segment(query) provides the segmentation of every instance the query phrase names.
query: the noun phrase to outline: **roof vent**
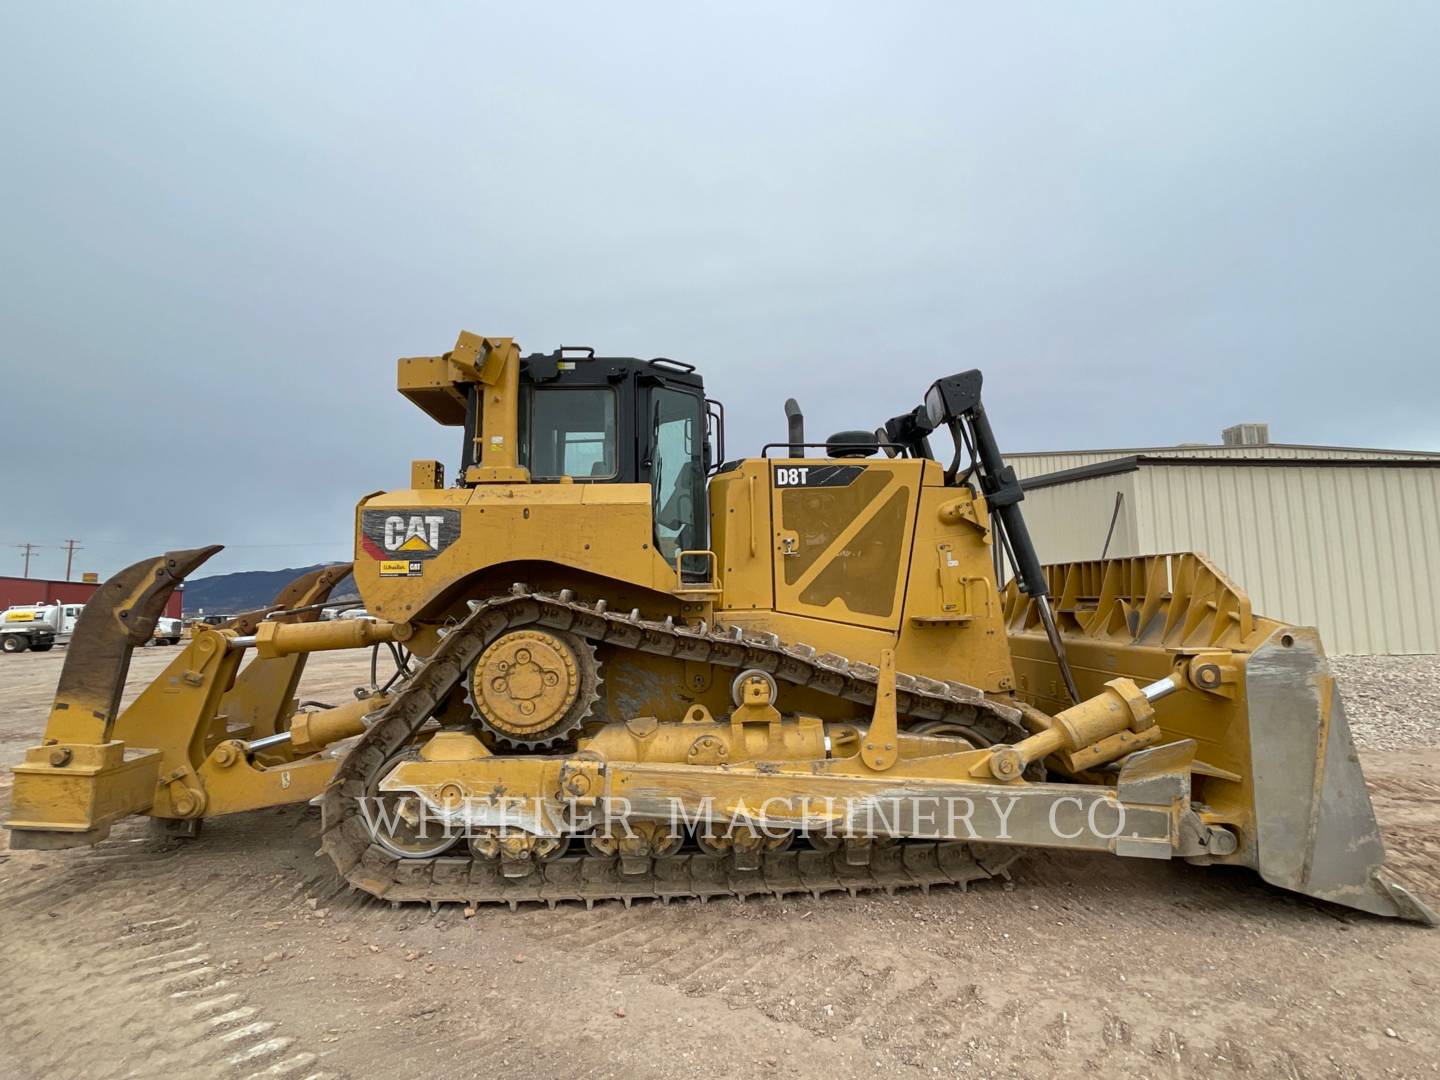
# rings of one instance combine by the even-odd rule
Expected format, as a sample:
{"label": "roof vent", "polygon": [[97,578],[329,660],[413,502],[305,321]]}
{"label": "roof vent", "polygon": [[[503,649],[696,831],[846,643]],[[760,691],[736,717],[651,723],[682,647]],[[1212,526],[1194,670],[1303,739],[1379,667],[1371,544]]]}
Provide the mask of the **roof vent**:
{"label": "roof vent", "polygon": [[1222,433],[1223,446],[1263,446],[1269,444],[1268,423],[1241,423],[1224,429]]}

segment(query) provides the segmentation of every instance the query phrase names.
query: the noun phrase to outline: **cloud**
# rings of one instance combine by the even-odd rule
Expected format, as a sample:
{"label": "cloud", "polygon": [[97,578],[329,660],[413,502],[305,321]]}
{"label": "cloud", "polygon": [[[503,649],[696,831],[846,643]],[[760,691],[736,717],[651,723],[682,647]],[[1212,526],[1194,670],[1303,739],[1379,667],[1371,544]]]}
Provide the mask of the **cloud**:
{"label": "cloud", "polygon": [[1232,421],[1268,420],[1277,440],[1437,448],[1434,287],[1440,276],[1440,76],[1429,54],[1440,13],[1423,5],[1165,7],[1118,3],[1100,6],[864,5],[441,6],[376,11],[340,4],[219,9],[185,6],[14,6],[4,15],[11,56],[0,78],[0,136],[11,151],[0,179],[5,258],[0,264],[0,413],[10,454],[0,479],[1,541],[48,544],[33,572],[61,573],[60,539],[84,537],[83,565],[107,572],[166,545],[231,542],[216,571],[345,558],[358,496],[406,483],[411,458],[457,459],[459,442],[393,393],[394,358],[445,350],[459,328],[518,337],[528,350],[583,343],[616,355],[667,355],[698,363],[729,408],[731,453],[782,437],[784,397],[798,396],[816,433],[873,424],[916,403],[936,375],[984,367],[998,436],[1015,450],[1213,440]]}

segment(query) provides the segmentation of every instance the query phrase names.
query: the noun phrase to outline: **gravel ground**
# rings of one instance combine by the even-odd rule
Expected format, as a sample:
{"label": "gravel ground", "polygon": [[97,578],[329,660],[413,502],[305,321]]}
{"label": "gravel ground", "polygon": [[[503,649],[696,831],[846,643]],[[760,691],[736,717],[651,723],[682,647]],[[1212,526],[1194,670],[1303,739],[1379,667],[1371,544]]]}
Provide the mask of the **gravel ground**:
{"label": "gravel ground", "polygon": [[1361,750],[1395,751],[1440,746],[1440,655],[1417,656],[1337,656],[1330,659],[1340,683],[1347,716],[1355,742]]}
{"label": "gravel ground", "polygon": [[[10,852],[0,829],[0,1079],[336,1080],[423,1076],[439,1080],[752,1080],[869,1080],[887,1076],[1035,1080],[1071,1076],[1158,1080],[1349,1080],[1440,1076],[1440,932],[1331,907],[1268,887],[1250,872],[1165,861],[1035,850],[1014,866],[1014,882],[918,892],[659,904],[463,909],[392,908],[348,888],[317,850],[318,811],[298,806],[210,819],[197,841],[154,838],[142,818],[128,818],[97,848]],[[1394,874],[1433,905],[1440,896],[1440,748],[1361,751]],[[1338,660],[1357,730],[1372,748],[1379,738],[1440,746],[1434,707],[1436,659]],[[64,652],[0,658],[0,821],[7,817],[11,766],[44,726]],[[340,702],[369,677],[364,659],[333,652],[312,657],[298,696]],[[154,679],[179,650],[148,648],[135,653],[127,698]]]}

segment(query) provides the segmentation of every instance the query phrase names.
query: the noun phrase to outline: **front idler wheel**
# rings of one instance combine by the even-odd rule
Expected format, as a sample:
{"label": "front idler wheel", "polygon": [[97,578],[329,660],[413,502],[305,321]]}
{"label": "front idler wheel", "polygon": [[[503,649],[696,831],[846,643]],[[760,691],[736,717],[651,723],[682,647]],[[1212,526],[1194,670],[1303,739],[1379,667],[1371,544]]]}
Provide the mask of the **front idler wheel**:
{"label": "front idler wheel", "polygon": [[363,813],[373,840],[384,849],[402,859],[419,859],[435,857],[449,850],[460,837],[447,825],[428,812],[421,799],[412,792],[389,792],[378,789],[380,783],[400,762],[418,757],[418,752],[412,748],[395,755],[377,771],[368,791]]}

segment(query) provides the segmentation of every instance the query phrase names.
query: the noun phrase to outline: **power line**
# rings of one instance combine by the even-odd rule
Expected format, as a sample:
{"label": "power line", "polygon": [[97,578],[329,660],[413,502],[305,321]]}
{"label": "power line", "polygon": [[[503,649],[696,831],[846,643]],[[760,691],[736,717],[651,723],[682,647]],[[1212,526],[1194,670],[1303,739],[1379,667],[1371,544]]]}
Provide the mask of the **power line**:
{"label": "power line", "polygon": [[73,559],[74,553],[78,550],[85,550],[79,546],[79,541],[75,539],[68,539],[64,541],[67,549],[67,559],[65,577],[66,582],[71,580]]}
{"label": "power line", "polygon": [[[174,548],[188,543],[193,546],[197,542],[192,537],[182,540],[101,540],[89,539],[88,544],[92,546],[117,547],[139,547]],[[349,544],[354,538],[348,531],[335,540],[261,543],[224,543],[225,548],[306,547],[334,546],[336,543]],[[54,545],[46,544],[32,545],[39,551],[50,547],[61,548],[70,541],[62,541]],[[9,541],[0,536],[0,546],[24,547],[24,543]],[[76,550],[86,550],[77,546]]]}
{"label": "power line", "polygon": [[[335,540],[307,542],[251,544],[227,543],[222,545],[228,550],[271,548],[304,548],[344,546],[350,542],[350,537]],[[92,545],[133,548],[142,548],[148,546],[138,541],[92,541]],[[168,543],[158,542],[147,545],[157,549],[166,549],[182,546],[178,543]]]}
{"label": "power line", "polygon": [[13,545],[24,551],[24,577],[28,579],[30,571],[30,562],[32,555],[35,551],[39,550],[39,546],[31,543]]}

